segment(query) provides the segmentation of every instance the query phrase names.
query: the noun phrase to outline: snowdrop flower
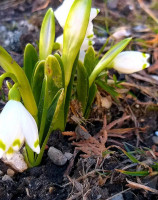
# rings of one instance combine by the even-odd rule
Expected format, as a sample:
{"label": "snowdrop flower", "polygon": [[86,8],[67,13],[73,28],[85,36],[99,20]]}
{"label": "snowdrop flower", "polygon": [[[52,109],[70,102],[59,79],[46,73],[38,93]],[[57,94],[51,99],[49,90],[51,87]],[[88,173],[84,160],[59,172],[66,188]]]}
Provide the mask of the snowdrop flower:
{"label": "snowdrop flower", "polygon": [[116,56],[111,65],[114,69],[121,73],[128,74],[134,73],[138,71],[142,70],[148,67],[149,67],[150,64],[149,64],[148,60],[150,56],[151,55],[143,53],[136,51],[125,51],[123,52],[122,52]]}
{"label": "snowdrop flower", "polygon": [[[94,39],[93,25],[92,20],[96,17],[100,10],[95,8],[92,8],[91,10],[89,22],[86,33],[85,38],[80,49],[80,54],[79,59],[83,61],[84,60],[85,50],[87,50],[89,46],[94,44],[93,37]],[[74,1],[75,0],[65,0],[61,6],[57,8],[55,12],[54,11],[55,16],[57,19],[61,27],[64,28],[67,17],[71,7]],[[62,51],[63,47],[63,34],[58,37],[57,36],[56,42],[60,44],[60,51]],[[76,30],[77,28],[77,21],[76,23]]]}
{"label": "snowdrop flower", "polygon": [[8,159],[12,157],[14,151],[19,151],[19,150],[22,146],[25,140],[32,150],[38,154],[39,154],[40,151],[38,133],[38,129],[35,121],[31,114],[28,112],[21,102],[13,100],[9,100],[5,106],[3,110],[0,115],[0,159],[3,155],[4,158],[6,156]]}

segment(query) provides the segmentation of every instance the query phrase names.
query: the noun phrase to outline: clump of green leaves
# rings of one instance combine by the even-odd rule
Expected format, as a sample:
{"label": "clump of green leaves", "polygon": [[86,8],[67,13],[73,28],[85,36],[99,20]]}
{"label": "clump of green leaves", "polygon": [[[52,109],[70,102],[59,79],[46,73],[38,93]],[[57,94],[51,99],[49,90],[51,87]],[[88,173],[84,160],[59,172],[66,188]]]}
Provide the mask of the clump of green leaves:
{"label": "clump of green leaves", "polygon": [[[97,90],[97,84],[114,97],[118,94],[99,76],[101,72],[108,69],[113,60],[128,44],[131,40],[131,38],[125,39],[115,45],[99,60],[95,53],[93,46],[90,46],[86,52],[84,59],[84,62],[81,62],[78,57],[82,43],[85,37],[89,21],[91,6],[91,0],[75,0],[70,10],[65,24],[63,38],[63,51],[61,55],[56,51],[52,56],[53,49],[55,45],[54,41],[55,37],[55,20],[53,10],[50,8],[45,15],[40,32],[39,45],[39,52],[30,44],[27,45],[24,52],[24,66],[22,69],[1,46],[0,49],[0,64],[5,71],[5,72],[0,78],[1,87],[4,79],[8,77],[13,80],[14,84],[8,84],[8,89],[11,90],[15,85],[21,96],[21,100],[26,108],[35,119],[38,127],[39,137],[40,152],[38,155],[32,151],[26,143],[25,147],[24,154],[29,166],[36,166],[40,164],[44,152],[45,146],[52,131],[57,129],[64,130],[66,125],[70,102],[72,97],[72,91],[75,91],[75,98],[81,103],[83,117],[88,118],[92,103],[93,103]],[[79,19],[79,23],[75,22]],[[116,80],[114,84],[118,84]]]}

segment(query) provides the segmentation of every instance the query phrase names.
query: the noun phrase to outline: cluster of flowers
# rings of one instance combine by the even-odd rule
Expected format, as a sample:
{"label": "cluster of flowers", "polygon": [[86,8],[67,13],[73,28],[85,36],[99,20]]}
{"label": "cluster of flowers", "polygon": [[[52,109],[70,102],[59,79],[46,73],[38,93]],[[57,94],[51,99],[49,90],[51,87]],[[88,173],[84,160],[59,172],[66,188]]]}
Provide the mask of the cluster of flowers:
{"label": "cluster of flowers", "polygon": [[[32,116],[27,110],[21,102],[14,100],[9,100],[6,104],[3,110],[0,115],[0,158],[5,157],[9,158],[12,157],[13,153],[20,150],[24,143],[24,141],[29,145],[32,150],[38,154],[40,153],[38,130],[37,125],[35,120]],[[146,54],[140,52],[132,51],[124,51],[116,56],[116,57],[109,66],[112,67],[119,72],[122,73],[128,74],[136,72],[146,68],[149,66],[148,60],[150,56]],[[85,38],[81,46],[79,59],[82,61],[84,60],[85,52],[89,46],[94,44],[93,40],[94,36],[92,20],[96,17],[99,12],[99,9],[92,8],[91,10],[89,22]],[[58,21],[62,28],[64,28],[66,19],[70,9],[74,1],[75,0],[65,0],[61,6],[55,11],[55,15]],[[56,39],[56,42],[60,44],[60,50],[62,53],[63,43],[63,34]],[[76,24],[79,23],[79,19],[76,19]],[[77,32],[77,25],[76,30]]]}

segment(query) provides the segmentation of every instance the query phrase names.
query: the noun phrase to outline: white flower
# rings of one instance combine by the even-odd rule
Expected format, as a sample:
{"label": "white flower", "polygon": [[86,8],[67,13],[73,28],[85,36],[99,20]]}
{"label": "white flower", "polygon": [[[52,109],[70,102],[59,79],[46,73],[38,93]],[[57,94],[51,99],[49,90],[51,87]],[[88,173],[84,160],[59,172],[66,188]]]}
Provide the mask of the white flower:
{"label": "white flower", "polygon": [[[90,15],[89,22],[86,33],[85,38],[80,49],[80,54],[79,59],[83,61],[85,53],[85,49],[86,51],[90,45],[94,44],[93,37],[94,39],[93,25],[92,20],[96,17],[100,10],[92,7]],[[64,28],[67,17],[71,7],[74,1],[75,0],[65,0],[61,6],[57,8],[55,12],[54,11],[55,16],[57,19],[61,27]],[[60,44],[60,51],[62,51],[63,47],[63,34],[58,37],[57,36],[56,42]],[[76,28],[77,30],[77,25],[78,23],[76,20]]]}
{"label": "white flower", "polygon": [[38,129],[35,121],[31,114],[25,108],[22,103],[14,100],[9,100],[5,106],[3,110],[0,115],[0,159],[3,155],[3,157],[11,158],[14,152],[15,151],[19,151],[25,140],[32,150],[38,154],[39,154],[40,151],[38,133]]}
{"label": "white flower", "polygon": [[150,64],[149,64],[148,60],[150,56],[151,55],[143,53],[136,51],[125,51],[123,52],[122,52],[116,56],[111,65],[114,69],[121,73],[128,74],[134,73],[138,71],[142,70],[148,67],[149,67]]}

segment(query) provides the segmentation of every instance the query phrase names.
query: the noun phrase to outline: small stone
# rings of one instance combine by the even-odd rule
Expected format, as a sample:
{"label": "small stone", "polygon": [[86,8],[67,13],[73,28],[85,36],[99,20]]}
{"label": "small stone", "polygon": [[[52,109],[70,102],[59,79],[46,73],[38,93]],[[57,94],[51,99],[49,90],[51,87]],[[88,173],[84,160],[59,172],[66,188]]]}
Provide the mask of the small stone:
{"label": "small stone", "polygon": [[155,135],[158,136],[158,131],[155,131]]}
{"label": "small stone", "polygon": [[13,181],[13,180],[10,176],[6,175],[5,174],[2,178],[2,181]]}
{"label": "small stone", "polygon": [[68,160],[66,156],[59,150],[53,147],[50,147],[48,151],[48,156],[54,164],[61,166],[63,166],[67,161]]}
{"label": "small stone", "polygon": [[9,168],[7,171],[7,175],[11,176],[10,177],[14,176],[15,172],[11,169]]}
{"label": "small stone", "polygon": [[152,139],[154,143],[158,145],[158,137],[157,136],[153,136]]}
{"label": "small stone", "polygon": [[18,172],[22,172],[26,170],[28,167],[25,161],[24,160],[23,156],[20,152],[16,152],[16,154],[15,152],[11,159],[3,158],[2,159],[3,162],[8,165],[16,171]]}
{"label": "small stone", "polygon": [[115,195],[112,199],[111,197],[111,200],[124,200],[123,195],[121,194],[117,194],[119,195]]}
{"label": "small stone", "polygon": [[66,153],[64,154],[69,161],[73,156],[74,155],[68,152],[64,152]]}
{"label": "small stone", "polygon": [[112,105],[112,100],[110,96],[106,96],[108,97],[101,97],[101,104],[103,108],[110,109],[110,108]]}
{"label": "small stone", "polygon": [[54,187],[49,187],[49,192],[50,194],[56,189]]}
{"label": "small stone", "polygon": [[138,108],[141,106],[138,104],[136,104],[135,107]]}

